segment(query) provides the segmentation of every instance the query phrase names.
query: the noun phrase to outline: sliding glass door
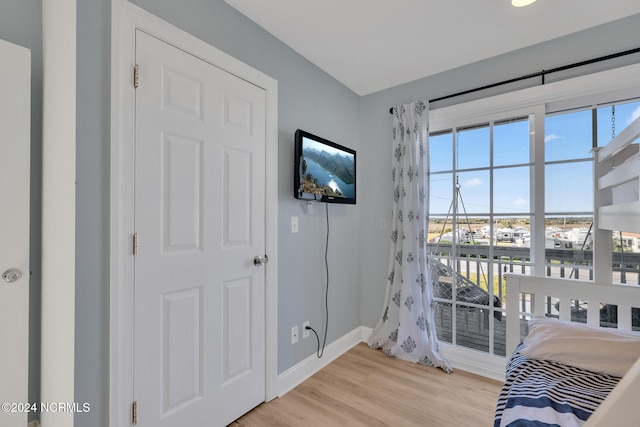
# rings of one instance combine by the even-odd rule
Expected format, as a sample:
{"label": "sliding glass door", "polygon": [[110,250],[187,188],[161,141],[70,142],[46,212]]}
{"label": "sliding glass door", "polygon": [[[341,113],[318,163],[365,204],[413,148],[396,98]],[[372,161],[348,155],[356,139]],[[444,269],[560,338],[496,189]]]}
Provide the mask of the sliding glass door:
{"label": "sliding glass door", "polygon": [[436,320],[440,340],[496,355],[505,355],[504,330],[505,272],[512,271],[528,273],[531,257],[530,249],[532,217],[531,192],[533,176],[533,139],[532,114],[497,119],[438,132],[430,135],[429,210],[429,232],[428,243],[433,286],[436,299]]}
{"label": "sliding glass door", "polygon": [[[506,297],[505,272],[593,280],[594,203],[593,148],[607,144],[616,133],[616,125],[620,130],[640,114],[640,100],[631,100],[549,112],[549,105],[515,113],[501,113],[483,120],[432,132],[429,143],[429,231],[428,238],[429,260],[436,307],[436,321],[439,339],[457,346],[505,357],[505,324],[503,320]],[[640,236],[613,231],[612,236],[613,283],[640,284]],[[554,301],[549,301],[547,315],[558,315]],[[574,301],[577,322],[583,301]]]}

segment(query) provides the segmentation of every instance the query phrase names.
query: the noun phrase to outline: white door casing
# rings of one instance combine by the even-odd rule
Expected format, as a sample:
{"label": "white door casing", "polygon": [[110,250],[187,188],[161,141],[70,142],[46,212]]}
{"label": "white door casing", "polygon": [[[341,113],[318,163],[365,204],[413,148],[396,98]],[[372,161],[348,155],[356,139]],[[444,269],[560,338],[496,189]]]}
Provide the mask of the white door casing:
{"label": "white door casing", "polygon": [[139,86],[136,92],[135,192],[135,225],[137,252],[135,257],[134,398],[138,404],[138,424],[142,426],[226,425],[265,400],[264,267],[254,265],[253,258],[265,254],[264,154],[265,150],[265,97],[264,90],[139,30],[136,36],[136,61],[139,68]]}
{"label": "white door casing", "polygon": [[0,40],[0,198],[2,205],[0,212],[0,302],[0,340],[2,347],[0,354],[0,401],[3,406],[0,415],[0,425],[10,427],[24,427],[27,423],[28,409],[23,406],[28,402],[29,285],[30,271],[29,261],[30,183],[30,119],[31,79],[30,53],[28,49]]}

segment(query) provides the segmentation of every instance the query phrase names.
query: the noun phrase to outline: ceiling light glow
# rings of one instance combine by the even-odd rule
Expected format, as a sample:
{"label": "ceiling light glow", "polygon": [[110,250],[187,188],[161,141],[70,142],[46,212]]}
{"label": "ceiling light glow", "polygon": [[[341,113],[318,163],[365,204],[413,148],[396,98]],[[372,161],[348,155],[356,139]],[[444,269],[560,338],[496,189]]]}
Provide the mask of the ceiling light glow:
{"label": "ceiling light glow", "polygon": [[535,2],[537,0],[512,0],[511,2],[514,7],[522,7],[527,6]]}

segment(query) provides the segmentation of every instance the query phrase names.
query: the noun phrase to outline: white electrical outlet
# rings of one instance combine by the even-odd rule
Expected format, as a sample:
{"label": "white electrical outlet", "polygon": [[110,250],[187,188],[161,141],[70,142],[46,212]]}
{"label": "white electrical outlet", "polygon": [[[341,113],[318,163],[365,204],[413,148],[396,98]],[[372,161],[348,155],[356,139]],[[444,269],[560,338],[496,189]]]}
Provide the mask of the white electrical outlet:
{"label": "white electrical outlet", "polygon": [[298,342],[298,328],[297,326],[293,326],[291,330],[291,344],[294,344]]}
{"label": "white electrical outlet", "polygon": [[291,219],[291,233],[298,233],[298,217],[296,216],[292,216]]}
{"label": "white electrical outlet", "polygon": [[310,334],[310,330],[305,328],[308,326],[310,326],[310,322],[308,321],[307,321],[302,324],[302,337],[303,339],[308,338]]}

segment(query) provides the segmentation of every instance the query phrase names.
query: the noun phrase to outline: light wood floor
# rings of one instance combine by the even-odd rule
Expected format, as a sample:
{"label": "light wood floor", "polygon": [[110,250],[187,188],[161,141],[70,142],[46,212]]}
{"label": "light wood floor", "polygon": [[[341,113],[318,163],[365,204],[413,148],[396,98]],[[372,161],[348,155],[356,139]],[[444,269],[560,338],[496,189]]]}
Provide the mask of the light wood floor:
{"label": "light wood floor", "polygon": [[231,427],[260,426],[324,426],[395,426],[461,427],[491,426],[501,383],[480,376],[457,370],[449,375],[440,370],[388,357],[379,350],[369,349],[365,343],[361,343],[282,397],[261,405],[232,424]]}

